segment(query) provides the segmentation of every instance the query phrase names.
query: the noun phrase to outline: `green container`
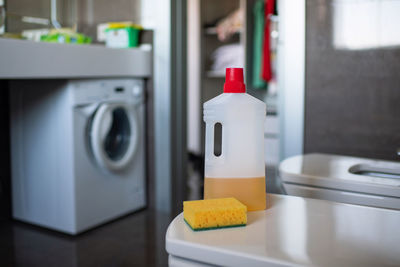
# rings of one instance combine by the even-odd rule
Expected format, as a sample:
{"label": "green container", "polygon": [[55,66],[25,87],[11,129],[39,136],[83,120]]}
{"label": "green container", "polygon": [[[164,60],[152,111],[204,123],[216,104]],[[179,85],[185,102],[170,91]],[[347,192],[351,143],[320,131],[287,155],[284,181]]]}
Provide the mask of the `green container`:
{"label": "green container", "polygon": [[106,42],[107,46],[115,48],[126,48],[137,47],[139,43],[139,35],[140,29],[133,27],[128,26],[130,27],[114,28],[108,28],[104,31],[106,31]]}
{"label": "green container", "polygon": [[52,34],[42,35],[40,39],[43,42],[61,43],[76,44],[90,44],[91,42],[91,38],[86,36],[82,34],[74,33],[76,34],[60,33],[56,33]]}

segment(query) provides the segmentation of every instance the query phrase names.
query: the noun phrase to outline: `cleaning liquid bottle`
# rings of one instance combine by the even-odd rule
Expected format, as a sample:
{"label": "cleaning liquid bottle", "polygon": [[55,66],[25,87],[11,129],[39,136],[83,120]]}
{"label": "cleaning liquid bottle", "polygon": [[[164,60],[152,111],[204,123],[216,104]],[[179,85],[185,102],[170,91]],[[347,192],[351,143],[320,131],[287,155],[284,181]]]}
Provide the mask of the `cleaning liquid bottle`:
{"label": "cleaning liquid bottle", "polygon": [[[243,68],[227,68],[223,94],[216,97],[204,103],[204,120],[206,124],[204,199],[234,197],[246,205],[249,211],[262,210],[266,208],[265,165],[264,156],[264,125],[266,113],[266,107],[265,103],[247,94],[243,78]],[[218,124],[222,124],[221,145],[221,153],[214,153],[215,139],[215,129]]]}

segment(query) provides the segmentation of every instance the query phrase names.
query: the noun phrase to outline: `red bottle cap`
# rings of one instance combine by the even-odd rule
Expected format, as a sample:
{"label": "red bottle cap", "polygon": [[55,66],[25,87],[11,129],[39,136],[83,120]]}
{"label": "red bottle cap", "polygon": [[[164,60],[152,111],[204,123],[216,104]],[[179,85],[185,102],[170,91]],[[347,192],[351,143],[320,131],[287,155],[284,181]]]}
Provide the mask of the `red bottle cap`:
{"label": "red bottle cap", "polygon": [[226,75],[224,87],[224,93],[245,93],[246,91],[245,85],[244,83],[243,68],[226,68]]}

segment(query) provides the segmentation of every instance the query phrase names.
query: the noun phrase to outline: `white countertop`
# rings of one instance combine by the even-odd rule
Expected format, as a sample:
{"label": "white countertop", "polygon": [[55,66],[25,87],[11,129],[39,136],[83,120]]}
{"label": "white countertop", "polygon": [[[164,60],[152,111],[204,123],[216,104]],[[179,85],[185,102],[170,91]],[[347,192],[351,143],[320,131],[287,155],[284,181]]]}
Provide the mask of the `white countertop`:
{"label": "white countertop", "polygon": [[229,266],[292,266],[297,265],[320,266],[400,266],[400,211],[359,206],[290,196],[267,194],[267,207],[266,211],[248,212],[248,225],[244,227],[195,232],[188,227],[183,220],[183,214],[178,215],[171,223],[166,233],[166,249],[169,254],[189,260],[193,260],[210,264]]}
{"label": "white countertop", "polygon": [[0,79],[17,79],[40,78],[86,78],[105,77],[109,78],[118,77],[136,77],[143,78],[151,76],[152,72],[152,54],[150,49],[131,48],[129,49],[115,49],[109,48],[99,45],[86,45],[64,44],[37,42],[22,40],[0,38]]}

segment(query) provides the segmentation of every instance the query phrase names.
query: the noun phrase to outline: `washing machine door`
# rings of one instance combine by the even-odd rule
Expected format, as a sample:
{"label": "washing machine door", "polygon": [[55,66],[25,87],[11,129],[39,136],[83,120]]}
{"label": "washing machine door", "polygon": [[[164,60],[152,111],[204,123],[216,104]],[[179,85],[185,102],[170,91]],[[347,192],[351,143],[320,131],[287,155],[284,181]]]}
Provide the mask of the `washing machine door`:
{"label": "washing machine door", "polygon": [[92,120],[90,130],[90,145],[96,162],[102,167],[110,171],[117,171],[122,170],[128,166],[134,156],[138,144],[139,126],[137,114],[133,105],[122,103],[102,103],[97,109]]}

